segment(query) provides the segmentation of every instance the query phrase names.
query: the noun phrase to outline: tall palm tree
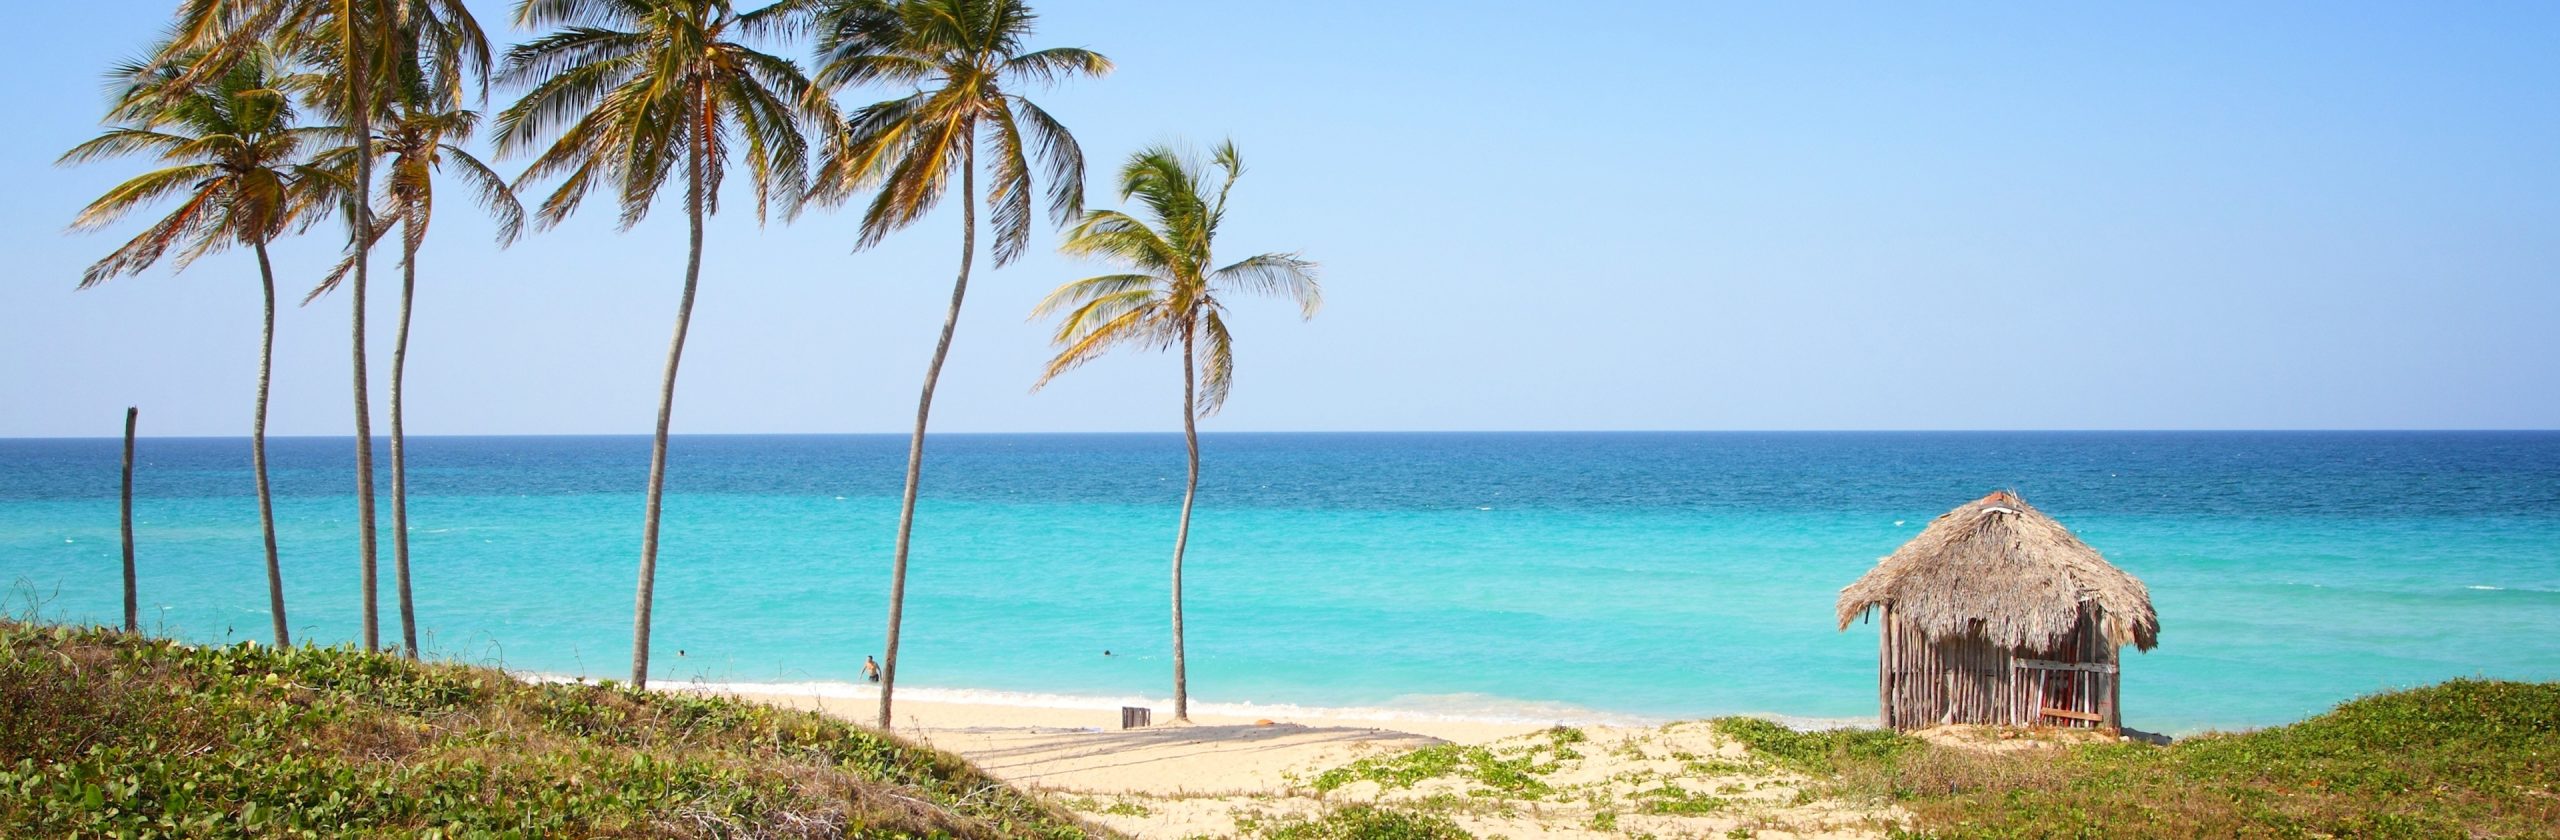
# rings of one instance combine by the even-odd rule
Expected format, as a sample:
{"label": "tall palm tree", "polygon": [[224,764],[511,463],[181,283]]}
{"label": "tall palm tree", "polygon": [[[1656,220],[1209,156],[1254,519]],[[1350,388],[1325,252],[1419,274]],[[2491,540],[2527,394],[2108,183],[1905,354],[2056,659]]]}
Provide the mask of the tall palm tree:
{"label": "tall palm tree", "polygon": [[1231,335],[1224,321],[1222,294],[1264,294],[1296,302],[1303,318],[1312,318],[1322,303],[1314,265],[1292,253],[1263,253],[1220,267],[1212,255],[1213,240],[1226,213],[1228,193],[1244,167],[1232,141],[1217,147],[1211,162],[1223,175],[1212,197],[1202,167],[1165,146],[1151,147],[1134,154],[1120,172],[1120,200],[1138,199],[1155,219],[1152,224],[1118,211],[1093,211],[1071,230],[1062,250],[1078,256],[1099,257],[1127,266],[1130,272],[1092,277],[1063,285],[1034,307],[1034,319],[1064,312],[1053,340],[1061,348],[1034,388],[1121,345],[1161,350],[1178,348],[1183,360],[1184,432],[1188,458],[1188,477],[1172,558],[1171,591],[1175,720],[1188,721],[1182,585],[1183,561],[1200,472],[1197,419],[1218,411],[1230,392],[1233,370]]}
{"label": "tall palm tree", "polygon": [[267,55],[253,53],[218,75],[187,84],[181,71],[144,63],[125,65],[114,74],[127,87],[115,111],[123,123],[65,153],[62,164],[79,164],[112,157],[148,155],[171,165],[120,183],[82,211],[72,226],[78,230],[99,230],[164,199],[178,198],[178,206],[88,269],[78,286],[83,289],[149,268],[175,249],[179,270],[201,257],[239,244],[255,252],[265,300],[252,449],[274,637],[279,648],[290,644],[265,446],[276,306],[274,275],[266,246],[278,237],[308,226],[344,192],[344,181],[305,161],[305,146],[319,142],[322,129],[296,126],[292,97],[280,86],[281,71]]}
{"label": "tall palm tree", "polygon": [[776,194],[792,210],[802,194],[806,172],[806,128],[834,118],[823,102],[801,96],[810,83],[794,62],[746,47],[739,39],[776,33],[791,23],[794,5],[784,2],[740,14],[729,0],[519,0],[515,20],[523,27],[561,29],[509,51],[500,76],[508,83],[530,86],[523,98],[500,114],[496,144],[502,153],[530,148],[545,138],[556,138],[529,164],[524,180],[561,176],[564,182],[540,206],[536,222],[546,228],[570,216],[590,188],[601,180],[619,193],[623,229],[643,219],[667,178],[681,166],[690,236],[683,288],[663,375],[647,490],[635,611],[632,682],[645,687],[648,670],[649,636],[668,435],[676,378],[700,275],[704,217],[717,209],[718,191],[734,144],[743,140],[742,156],[755,185],[759,220]]}
{"label": "tall palm tree", "polygon": [[[464,107],[467,80],[475,74],[485,87],[491,56],[488,41],[464,9],[457,20],[438,19],[435,8],[418,8],[398,34],[409,58],[398,65],[386,112],[370,121],[377,150],[390,159],[374,235],[377,241],[396,225],[402,232],[400,302],[389,387],[392,541],[403,654],[414,661],[420,653],[412,587],[407,518],[403,396],[418,252],[432,219],[435,174],[450,165],[483,207],[497,219],[500,244],[510,244],[520,232],[525,212],[504,178],[461,146],[480,126],[481,113]],[[332,290],[360,259],[353,253],[306,298],[306,302]],[[333,157],[353,157],[356,150],[351,146],[332,152]]]}
{"label": "tall palm tree", "polygon": [[402,32],[422,15],[443,20],[469,21],[465,0],[181,0],[170,43],[157,63],[184,67],[187,79],[216,75],[265,43],[322,69],[313,102],[342,125],[368,129],[355,131],[354,184],[346,205],[352,254],[351,339],[363,641],[368,650],[380,650],[377,573],[378,540],[366,340],[369,249],[377,238],[370,200],[375,152],[368,124],[383,89],[404,57]]}
{"label": "tall palm tree", "polygon": [[1067,129],[1029,99],[1005,90],[1009,83],[1048,83],[1080,75],[1105,76],[1113,65],[1099,53],[1077,48],[1024,49],[1036,18],[1022,0],[835,0],[819,4],[819,90],[866,84],[912,86],[913,93],[865,106],[844,123],[813,186],[814,198],[832,203],[865,189],[877,188],[861,220],[856,248],[868,248],[932,210],[955,177],[960,181],[963,234],[960,267],[942,330],[924,378],[911,437],[895,545],[879,707],[879,726],[890,727],[907,563],[931,401],[965,297],[976,240],[976,156],[982,145],[994,158],[987,201],[994,233],[992,253],[999,268],[1017,258],[1028,244],[1033,213],[1033,157],[1046,169],[1049,212],[1060,225],[1075,219],[1082,209],[1083,161],[1080,149]]}

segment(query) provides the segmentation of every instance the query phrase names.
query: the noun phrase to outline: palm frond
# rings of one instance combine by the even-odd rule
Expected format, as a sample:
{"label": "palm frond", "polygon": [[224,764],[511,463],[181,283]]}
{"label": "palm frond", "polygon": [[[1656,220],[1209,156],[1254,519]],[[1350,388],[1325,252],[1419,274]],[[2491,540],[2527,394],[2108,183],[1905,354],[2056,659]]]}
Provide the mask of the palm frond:
{"label": "palm frond", "polygon": [[1301,259],[1295,253],[1267,253],[1251,257],[1213,271],[1208,279],[1213,290],[1230,290],[1281,298],[1298,304],[1303,318],[1312,318],[1321,307],[1321,291],[1315,263]]}
{"label": "palm frond", "polygon": [[838,203],[883,179],[924,123],[913,118],[934,102],[933,94],[921,93],[862,107],[841,125],[826,132],[824,158],[811,187],[811,200],[826,204]]}
{"label": "palm frond", "polygon": [[1009,57],[1003,63],[1005,73],[1010,76],[1049,85],[1078,76],[1102,77],[1107,75],[1115,68],[1111,61],[1098,53],[1083,48],[1051,48]]}
{"label": "palm frond", "polygon": [[195,143],[195,139],[161,132],[135,128],[113,128],[97,137],[76,146],[57,159],[57,165],[77,165],[105,158],[155,152],[165,159],[173,159]]}
{"label": "palm frond", "polygon": [[1102,298],[1154,287],[1160,280],[1155,276],[1143,274],[1114,274],[1093,277],[1071,282],[1061,286],[1042,299],[1034,308],[1028,318],[1034,320]]}
{"label": "palm frond", "polygon": [[636,27],[642,19],[653,12],[652,4],[641,0],[520,0],[514,18],[515,26],[527,29],[539,29],[573,23],[617,27]]}
{"label": "palm frond", "polygon": [[206,195],[220,196],[223,185],[217,182],[221,175],[219,164],[202,163],[171,167],[146,173],[118,184],[82,210],[70,227],[76,231],[89,231],[113,224],[138,209],[173,195],[191,191]]}
{"label": "palm frond", "polygon": [[1233,380],[1232,338],[1219,310],[1214,308],[1206,312],[1201,320],[1195,360],[1201,385],[1198,396],[1198,415],[1204,417],[1218,413],[1232,392]]}
{"label": "palm frond", "polygon": [[1094,321],[1093,325],[1071,340],[1062,341],[1066,346],[1050,362],[1033,386],[1035,391],[1060,375],[1099,357],[1119,343],[1134,340],[1146,341],[1148,309],[1127,307],[1111,317]]}
{"label": "palm frond", "polygon": [[904,132],[906,145],[890,162],[877,196],[863,218],[856,247],[863,248],[874,246],[891,232],[913,223],[931,210],[948,187],[952,177],[971,157],[975,121],[958,115],[915,127],[919,130]]}
{"label": "palm frond", "polygon": [[1034,155],[1048,167],[1044,174],[1048,182],[1050,214],[1054,224],[1064,226],[1076,220],[1083,212],[1085,172],[1084,155],[1075,138],[1056,119],[1027,99],[1009,95],[1004,98],[1016,121],[1033,142]]}
{"label": "palm frond", "polygon": [[1087,214],[1085,219],[1068,232],[1060,250],[1066,254],[1083,257],[1102,257],[1120,261],[1130,266],[1175,274],[1196,273],[1197,266],[1154,228],[1144,222],[1119,211],[1094,211]]}
{"label": "palm frond", "polygon": [[502,80],[531,80],[534,86],[514,104],[500,113],[494,144],[501,155],[516,151],[583,119],[615,90],[625,87],[646,69],[647,55],[639,51],[638,39],[625,33],[589,33],[600,41],[615,35],[610,49],[603,45],[571,48],[555,60],[550,54],[533,55],[541,41],[511,50]]}
{"label": "palm frond", "polygon": [[169,248],[191,242],[222,239],[208,225],[218,193],[207,191],[194,194],[169,214],[90,267],[84,274],[77,288],[87,289],[116,277],[138,273],[158,261]]}
{"label": "palm frond", "polygon": [[988,113],[987,130],[981,132],[981,140],[992,162],[991,182],[988,186],[985,199],[990,209],[989,220],[993,235],[992,252],[996,265],[1001,267],[1018,258],[1028,245],[1033,212],[1032,175],[1022,142],[1022,135],[1009,110],[997,109]]}
{"label": "palm frond", "polygon": [[454,164],[457,173],[471,190],[478,204],[491,215],[497,226],[497,239],[502,246],[510,244],[521,235],[526,215],[523,205],[505,179],[488,165],[458,146],[446,146],[444,158]]}

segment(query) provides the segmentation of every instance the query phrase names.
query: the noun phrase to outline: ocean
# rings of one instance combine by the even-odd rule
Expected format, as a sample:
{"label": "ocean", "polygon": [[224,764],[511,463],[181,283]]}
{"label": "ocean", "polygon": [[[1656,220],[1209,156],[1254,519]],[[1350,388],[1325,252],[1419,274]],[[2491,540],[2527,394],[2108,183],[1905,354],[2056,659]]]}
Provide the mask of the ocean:
{"label": "ocean", "polygon": [[[1762,713],[1815,722],[1873,720],[1876,628],[1833,623],[1836,592],[1942,512],[1997,488],[2015,490],[2149,586],[2163,624],[2159,649],[2125,658],[2126,724],[2171,733],[2285,724],[2362,694],[2458,677],[2560,680],[2560,432],[1984,432],[1980,433],[1512,433],[1203,435],[1204,478],[1185,580],[1192,696],[1208,710],[1279,715],[1313,707],[1360,715],[1626,722]],[[1184,469],[1178,435],[943,435],[930,439],[907,605],[901,696],[1101,707],[1169,697],[1168,564]],[[879,652],[905,437],[865,436],[679,436],[671,443],[652,679],[823,693],[854,692],[864,655]],[[546,675],[624,677],[649,440],[636,437],[432,437],[411,439],[411,541],[419,619],[432,656]],[[247,439],[150,439],[139,442],[136,534],[145,629],[193,642],[265,640],[269,628]],[[23,618],[120,622],[116,440],[0,439],[0,609]],[[357,638],[359,583],[348,440],[282,437],[270,442],[289,614],[298,641],[336,644]],[[381,561],[384,639],[398,638],[385,499]]]}

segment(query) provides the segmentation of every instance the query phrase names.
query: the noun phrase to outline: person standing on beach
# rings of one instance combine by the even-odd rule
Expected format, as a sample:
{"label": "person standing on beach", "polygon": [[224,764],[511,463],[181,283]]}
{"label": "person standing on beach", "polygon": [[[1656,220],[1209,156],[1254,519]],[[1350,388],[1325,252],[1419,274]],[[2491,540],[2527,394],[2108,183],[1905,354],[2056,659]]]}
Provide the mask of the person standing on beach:
{"label": "person standing on beach", "polygon": [[870,683],[879,683],[881,679],[881,668],[874,657],[867,655],[863,668],[864,674]]}

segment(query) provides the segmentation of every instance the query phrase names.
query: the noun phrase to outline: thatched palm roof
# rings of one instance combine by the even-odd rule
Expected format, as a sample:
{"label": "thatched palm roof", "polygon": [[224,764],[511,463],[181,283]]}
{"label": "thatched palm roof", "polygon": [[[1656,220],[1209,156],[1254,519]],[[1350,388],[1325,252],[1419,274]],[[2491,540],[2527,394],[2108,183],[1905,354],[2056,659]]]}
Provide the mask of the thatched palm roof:
{"label": "thatched palm roof", "polygon": [[1894,615],[1914,622],[1931,640],[1976,634],[2012,649],[2043,649],[2061,640],[2076,625],[2081,603],[2094,601],[2102,610],[2102,630],[2114,645],[2132,644],[2145,651],[2157,644],[2158,620],[2143,583],[2109,563],[2060,524],[2007,491],[1999,491],[1944,514],[1857,581],[1843,589],[1837,607],[1841,629],[1876,606],[1890,604]]}

